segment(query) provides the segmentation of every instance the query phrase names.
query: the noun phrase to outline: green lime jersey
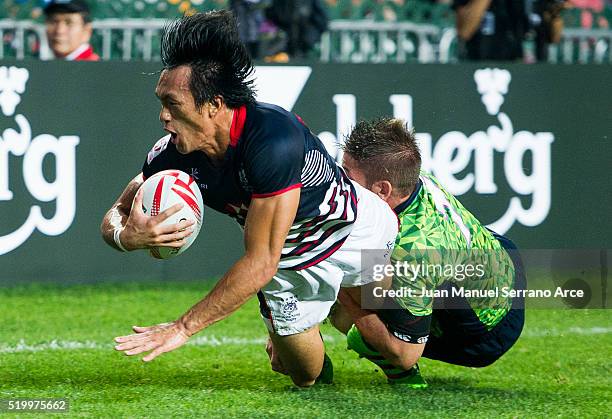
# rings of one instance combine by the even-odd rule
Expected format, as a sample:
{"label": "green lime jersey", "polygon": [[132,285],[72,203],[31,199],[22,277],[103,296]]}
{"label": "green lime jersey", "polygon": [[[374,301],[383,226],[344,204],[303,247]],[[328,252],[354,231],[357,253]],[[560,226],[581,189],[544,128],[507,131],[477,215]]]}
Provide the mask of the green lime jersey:
{"label": "green lime jersey", "polygon": [[449,285],[464,297],[482,324],[490,330],[504,317],[511,307],[510,297],[499,291],[506,287],[511,290],[514,286],[514,267],[510,257],[501,244],[454,196],[447,192],[433,176],[422,172],[416,189],[409,199],[395,209],[400,221],[400,229],[392,256],[393,265],[400,263],[413,269],[396,271],[393,288],[413,291],[403,293],[402,297],[396,297],[398,304],[416,316],[429,316],[432,312],[434,299],[440,297],[431,291],[438,289],[442,284]]}

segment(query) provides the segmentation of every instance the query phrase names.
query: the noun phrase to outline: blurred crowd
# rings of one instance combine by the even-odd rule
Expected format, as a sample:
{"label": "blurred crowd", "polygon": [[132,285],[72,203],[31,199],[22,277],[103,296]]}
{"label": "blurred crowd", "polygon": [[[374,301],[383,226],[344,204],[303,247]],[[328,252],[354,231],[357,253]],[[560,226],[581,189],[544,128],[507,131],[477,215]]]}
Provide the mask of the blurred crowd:
{"label": "blurred crowd", "polygon": [[[75,59],[71,52],[59,51],[52,45],[54,32],[50,26],[54,26],[56,39],[63,38],[67,29],[79,28],[72,43],[82,50],[89,46],[92,18],[167,18],[225,7],[233,10],[239,22],[240,34],[254,58],[271,62],[286,62],[291,59],[309,57],[331,20],[369,20],[373,21],[429,23],[444,27],[456,25],[459,42],[459,57],[468,60],[525,60],[525,39],[534,44],[533,60],[546,61],[547,45],[559,41],[564,26],[608,29],[612,15],[612,0],[291,0],[102,0],[86,2],[82,0],[2,0],[0,19],[27,19],[46,22],[50,46],[56,58]],[[55,17],[61,10],[80,16],[77,22],[63,21]],[[3,42],[10,42],[10,33],[5,32]],[[91,51],[89,60],[97,56]]]}

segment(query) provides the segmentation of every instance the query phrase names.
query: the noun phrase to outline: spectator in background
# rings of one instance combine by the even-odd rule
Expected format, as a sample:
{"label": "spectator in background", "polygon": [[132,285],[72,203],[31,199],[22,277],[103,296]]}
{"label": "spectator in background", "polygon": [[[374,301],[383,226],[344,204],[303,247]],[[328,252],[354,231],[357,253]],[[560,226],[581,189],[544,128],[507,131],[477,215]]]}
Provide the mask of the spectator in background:
{"label": "spectator in background", "polygon": [[528,29],[528,20],[524,0],[453,0],[453,7],[456,12],[456,21],[457,33],[461,43],[460,58],[470,60],[493,60],[514,61],[523,59],[523,49],[522,45],[524,37]]}
{"label": "spectator in background", "polygon": [[230,0],[229,5],[238,23],[238,30],[241,39],[246,46],[249,53],[252,59],[256,59],[260,58],[260,29],[265,20],[264,9],[271,5],[271,0]]}
{"label": "spectator in background", "polygon": [[586,29],[597,28],[607,29],[610,27],[610,23],[604,14],[605,14],[606,7],[612,8],[612,1],[608,0],[569,0],[568,8],[577,8],[580,11],[579,16],[579,26]]}
{"label": "spectator in background", "polygon": [[562,10],[568,6],[565,0],[534,0],[531,4],[527,3],[531,9],[530,18],[530,23],[532,28],[535,45],[535,53],[537,61],[546,61],[548,58],[548,46],[552,43],[559,43],[561,39],[561,35],[563,28],[563,21],[561,15]]}
{"label": "spectator in background", "polygon": [[63,59],[69,61],[98,61],[100,58],[93,50],[89,43],[92,33],[92,29],[90,11],[88,4],[82,0],[53,0],[44,7],[46,30],[49,46],[56,59]]}
{"label": "spectator in background", "polygon": [[320,0],[295,0],[291,1],[283,0],[273,0],[271,7],[267,9],[267,15],[270,20],[281,29],[287,33],[287,52],[290,57],[304,57],[308,55],[315,45],[320,39],[322,34],[327,30],[328,18],[326,11]]}

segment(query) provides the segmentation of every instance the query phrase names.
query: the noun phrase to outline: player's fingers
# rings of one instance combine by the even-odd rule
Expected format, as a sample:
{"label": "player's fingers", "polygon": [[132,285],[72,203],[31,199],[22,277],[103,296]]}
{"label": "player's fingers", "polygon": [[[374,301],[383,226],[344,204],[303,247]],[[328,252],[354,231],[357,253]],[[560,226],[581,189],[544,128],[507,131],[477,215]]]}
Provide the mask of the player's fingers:
{"label": "player's fingers", "polygon": [[136,341],[140,340],[145,339],[152,333],[150,332],[142,332],[144,333],[139,333],[128,335],[116,337],[114,339],[115,342],[120,343],[128,342],[132,341]]}
{"label": "player's fingers", "polygon": [[[137,192],[134,198],[132,206],[131,211],[135,211],[136,214],[143,214],[141,208],[142,208],[143,196],[144,192],[143,188],[140,188]],[[137,211],[134,210],[139,210]]]}
{"label": "player's fingers", "polygon": [[144,327],[132,326],[132,328],[136,333],[128,335],[119,336],[114,338],[115,342],[119,343],[134,340],[138,340],[143,338],[149,335],[154,331],[154,327]]}
{"label": "player's fingers", "polygon": [[155,219],[157,223],[160,223],[164,221],[171,216],[175,214],[183,208],[184,204],[180,203],[177,203],[163,211],[153,218]]}
{"label": "player's fingers", "polygon": [[158,230],[160,234],[171,234],[179,232],[189,231],[192,232],[194,228],[190,228],[196,223],[192,220],[183,220],[178,223],[169,225],[160,226]]}
{"label": "player's fingers", "polygon": [[127,335],[115,337],[114,340],[114,341],[118,343],[127,342],[139,338],[137,337],[141,335],[135,334],[130,334],[132,335]]}
{"label": "player's fingers", "polygon": [[140,339],[138,340],[133,340],[126,342],[120,344],[115,346],[115,350],[119,351],[123,351],[130,350],[143,345],[143,344],[149,340],[145,339]]}
{"label": "player's fingers", "polygon": [[120,345],[130,343],[136,343],[144,341],[142,340],[146,340],[150,339],[151,331],[140,333],[114,338],[115,342],[119,343]]}
{"label": "player's fingers", "polygon": [[159,346],[158,342],[150,341],[146,343],[146,344],[138,346],[132,349],[125,351],[125,355],[131,356],[150,351],[150,350],[154,349]]}
{"label": "player's fingers", "polygon": [[142,360],[145,362],[149,362],[151,361],[161,354],[166,352],[166,351],[163,346],[159,346],[161,347],[158,347],[150,353],[144,357],[143,358]]}
{"label": "player's fingers", "polygon": [[166,234],[159,236],[157,241],[159,245],[165,245],[172,242],[182,241],[188,237],[193,233],[193,229],[188,229],[188,230]]}
{"label": "player's fingers", "polygon": [[135,196],[134,203],[135,204],[139,204],[141,207],[143,200],[144,190],[141,186],[141,188],[139,188]]}

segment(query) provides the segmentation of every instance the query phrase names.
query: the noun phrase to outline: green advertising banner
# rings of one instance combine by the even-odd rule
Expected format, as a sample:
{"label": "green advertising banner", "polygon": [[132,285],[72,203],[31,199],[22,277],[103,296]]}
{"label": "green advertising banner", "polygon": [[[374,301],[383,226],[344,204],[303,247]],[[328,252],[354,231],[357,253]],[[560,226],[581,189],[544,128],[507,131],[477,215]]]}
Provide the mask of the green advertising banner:
{"label": "green advertising banner", "polygon": [[[275,103],[299,114],[340,162],[341,154],[337,146],[357,120],[392,114],[407,121],[416,130],[423,156],[423,164],[481,220],[526,248],[610,248],[610,227],[612,150],[609,137],[612,126],[612,73],[607,66],[439,65],[358,65],[318,64],[310,66],[258,66],[255,76],[259,100]],[[228,218],[209,210],[204,212],[205,224],[195,244],[184,255],[169,261],[153,260],[146,252],[120,253],[107,246],[98,234],[101,218],[131,178],[138,174],[148,151],[164,133],[158,120],[159,105],[153,93],[160,69],[156,64],[122,63],[0,62],[0,282],[35,280],[59,280],[72,281],[213,278],[223,273],[241,254],[243,247],[240,229]]]}

